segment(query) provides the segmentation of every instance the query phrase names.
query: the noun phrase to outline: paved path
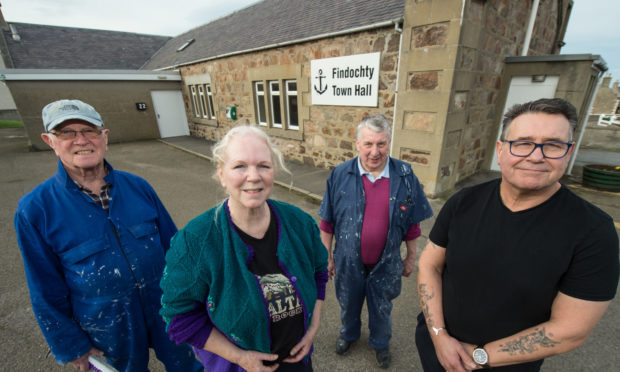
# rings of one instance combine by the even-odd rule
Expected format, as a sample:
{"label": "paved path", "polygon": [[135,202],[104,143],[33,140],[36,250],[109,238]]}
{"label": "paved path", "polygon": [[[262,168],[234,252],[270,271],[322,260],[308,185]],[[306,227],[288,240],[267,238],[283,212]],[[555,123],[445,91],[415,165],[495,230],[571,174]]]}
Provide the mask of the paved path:
{"label": "paved path", "polygon": [[[58,367],[52,357],[47,355],[48,349],[32,314],[21,260],[13,227],[13,216],[19,197],[56,172],[56,158],[52,152],[29,152],[23,130],[1,129],[0,134],[0,223],[0,239],[5,242],[0,247],[0,256],[3,260],[3,267],[0,271],[0,371],[71,371],[71,367]],[[225,197],[218,183],[211,178],[215,170],[211,163],[202,158],[174,148],[158,141],[142,141],[111,145],[107,158],[117,169],[131,172],[146,178],[154,187],[179,227],[183,227],[188,221]],[[585,346],[571,353],[549,359],[543,367],[543,371],[613,371],[620,365],[620,344],[617,336],[620,332],[620,304],[615,300]],[[321,327],[316,339],[313,361],[316,371],[377,371],[373,352],[368,346],[367,316],[363,315],[364,326],[361,337],[346,357],[339,357],[333,351],[339,328],[339,309],[330,283],[327,289],[327,298],[323,309]],[[393,355],[391,371],[421,371],[414,340],[415,316],[420,312],[416,294],[415,271],[410,278],[404,279],[402,294],[394,303],[393,317],[394,327],[391,347]],[[306,194],[301,194],[283,187],[275,187],[273,194],[274,198],[293,203],[316,217],[318,209],[316,199]],[[306,176],[309,180],[296,184],[300,187],[323,183],[326,175],[310,171]],[[433,220],[421,224],[424,234],[419,243],[419,249],[424,245]],[[150,370],[157,372],[163,371],[161,364],[154,360]],[[443,202],[438,199],[430,202],[437,213]],[[598,202],[602,205],[616,196],[610,194]],[[299,173],[293,179],[302,179]],[[598,194],[594,193],[588,197],[595,198]]]}

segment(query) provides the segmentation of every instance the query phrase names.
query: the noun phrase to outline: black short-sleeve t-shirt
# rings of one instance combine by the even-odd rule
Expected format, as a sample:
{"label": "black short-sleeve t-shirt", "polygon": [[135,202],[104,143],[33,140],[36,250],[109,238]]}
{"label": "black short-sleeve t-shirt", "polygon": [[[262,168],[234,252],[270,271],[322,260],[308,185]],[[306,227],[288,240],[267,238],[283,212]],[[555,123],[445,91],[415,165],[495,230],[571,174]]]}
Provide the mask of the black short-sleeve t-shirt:
{"label": "black short-sleeve t-shirt", "polygon": [[513,212],[503,205],[499,191],[500,179],[462,190],[449,199],[439,214],[429,237],[432,242],[446,249],[446,264],[443,272],[442,291],[444,318],[449,332],[460,340],[474,344],[482,344],[511,335],[517,332],[548,320],[552,303],[558,291],[575,298],[593,301],[605,301],[614,298],[618,283],[618,237],[611,217],[563,186],[547,201],[531,209]]}

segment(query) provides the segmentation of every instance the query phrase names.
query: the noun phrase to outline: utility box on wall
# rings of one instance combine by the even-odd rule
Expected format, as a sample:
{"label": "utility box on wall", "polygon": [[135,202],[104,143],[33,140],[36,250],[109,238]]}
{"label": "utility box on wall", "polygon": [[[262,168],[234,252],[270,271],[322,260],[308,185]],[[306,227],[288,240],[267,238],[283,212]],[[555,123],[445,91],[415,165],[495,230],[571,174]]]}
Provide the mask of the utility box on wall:
{"label": "utility box on wall", "polygon": [[487,157],[487,169],[498,170],[495,151],[495,143],[501,134],[503,114],[513,105],[543,98],[562,98],[568,100],[576,107],[579,119],[574,138],[577,148],[566,172],[570,174],[573,164],[593,101],[599,81],[607,68],[605,61],[599,55],[585,54],[576,55],[554,55],[507,57],[502,78],[502,84],[497,102],[494,121],[497,129],[494,139],[489,139],[487,154],[493,154]]}
{"label": "utility box on wall", "polygon": [[226,117],[230,119],[235,120],[237,119],[237,115],[236,108],[235,106],[227,106],[226,109]]}

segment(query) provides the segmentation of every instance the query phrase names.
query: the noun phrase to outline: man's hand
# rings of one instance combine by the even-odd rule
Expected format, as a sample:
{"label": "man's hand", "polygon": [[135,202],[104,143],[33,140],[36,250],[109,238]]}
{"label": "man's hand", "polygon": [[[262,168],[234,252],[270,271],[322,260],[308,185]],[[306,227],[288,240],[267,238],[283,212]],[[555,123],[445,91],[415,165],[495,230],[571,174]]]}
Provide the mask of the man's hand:
{"label": "man's hand", "polygon": [[333,257],[329,257],[328,260],[328,269],[329,279],[333,279],[335,275],[335,265]]}
{"label": "man's hand", "polygon": [[88,358],[91,355],[103,356],[103,352],[102,351],[95,348],[92,348],[89,352],[74,360],[68,363],[76,369],[80,371],[89,371],[90,369]]}
{"label": "man's hand", "polygon": [[413,271],[413,270],[415,266],[415,255],[407,255],[405,259],[403,261],[403,268],[402,275],[405,277],[409,277]]}
{"label": "man's hand", "polygon": [[406,255],[403,261],[403,268],[402,275],[408,278],[413,271],[415,266],[416,252],[416,245],[417,247],[416,238],[411,240],[405,240],[406,250]]}
{"label": "man's hand", "polygon": [[442,332],[433,338],[433,342],[435,346],[435,350],[440,363],[447,371],[454,372],[465,372],[480,368],[473,360],[472,356],[461,342],[451,336],[446,332]]}

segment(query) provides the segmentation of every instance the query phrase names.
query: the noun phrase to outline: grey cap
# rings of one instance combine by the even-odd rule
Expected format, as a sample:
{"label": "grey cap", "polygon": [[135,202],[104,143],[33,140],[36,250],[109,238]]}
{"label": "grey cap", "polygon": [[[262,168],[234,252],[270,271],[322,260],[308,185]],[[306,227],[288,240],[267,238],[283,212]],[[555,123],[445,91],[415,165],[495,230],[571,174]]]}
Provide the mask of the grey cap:
{"label": "grey cap", "polygon": [[42,115],[44,127],[46,132],[50,131],[60,124],[71,119],[76,119],[83,120],[99,127],[103,127],[103,122],[99,113],[90,105],[79,100],[75,100],[63,99],[50,103],[43,108]]}

